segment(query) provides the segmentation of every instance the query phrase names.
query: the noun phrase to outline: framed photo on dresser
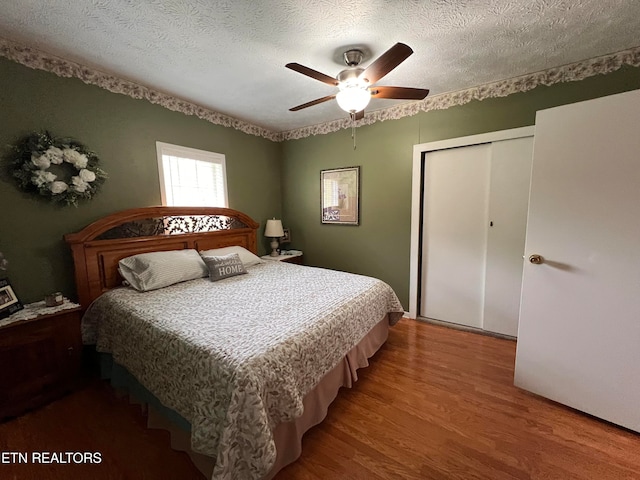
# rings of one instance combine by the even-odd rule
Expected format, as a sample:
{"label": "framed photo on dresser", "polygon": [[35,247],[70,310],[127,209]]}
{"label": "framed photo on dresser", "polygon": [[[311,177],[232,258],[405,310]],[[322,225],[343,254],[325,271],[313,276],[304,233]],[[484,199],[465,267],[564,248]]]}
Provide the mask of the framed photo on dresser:
{"label": "framed photo on dresser", "polygon": [[290,229],[288,228],[284,228],[283,231],[284,232],[284,236],[279,238],[281,239],[279,241],[280,244],[289,243],[291,242],[291,238]]}
{"label": "framed photo on dresser", "polygon": [[23,306],[17,297],[8,279],[4,279],[0,279],[0,318],[4,318],[24,308]]}

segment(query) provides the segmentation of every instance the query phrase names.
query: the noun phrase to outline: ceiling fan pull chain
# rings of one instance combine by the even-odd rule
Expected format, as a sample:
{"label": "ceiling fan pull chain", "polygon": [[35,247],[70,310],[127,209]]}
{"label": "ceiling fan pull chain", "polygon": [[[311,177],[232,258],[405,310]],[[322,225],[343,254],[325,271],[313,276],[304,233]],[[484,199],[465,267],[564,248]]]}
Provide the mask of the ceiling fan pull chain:
{"label": "ceiling fan pull chain", "polygon": [[355,113],[351,113],[350,116],[351,116],[352,124],[352,134],[351,136],[353,140],[353,149],[356,150],[356,122],[355,118],[356,114]]}

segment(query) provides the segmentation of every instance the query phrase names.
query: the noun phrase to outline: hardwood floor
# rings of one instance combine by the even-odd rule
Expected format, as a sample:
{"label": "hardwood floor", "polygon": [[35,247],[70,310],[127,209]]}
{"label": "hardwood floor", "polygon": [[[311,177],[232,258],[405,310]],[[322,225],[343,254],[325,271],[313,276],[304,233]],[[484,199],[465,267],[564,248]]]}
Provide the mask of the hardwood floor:
{"label": "hardwood floor", "polygon": [[420,479],[640,479],[640,435],[625,430],[519,389],[512,385],[516,342],[404,319],[391,330],[388,342],[378,353],[353,390],[343,390],[332,406],[326,421],[306,434],[301,458],[281,472],[277,479],[363,478],[372,479],[411,478]]}
{"label": "hardwood floor", "polygon": [[[170,448],[169,434],[165,431],[145,429],[146,419],[142,414],[140,406],[130,404],[127,398],[117,398],[111,386],[97,379],[81,390],[65,397],[42,408],[0,425],[0,452],[27,452],[28,464],[3,464],[0,456],[0,480],[134,480],[204,479],[185,453],[175,451]],[[31,464],[32,452],[100,452],[101,464]]]}
{"label": "hardwood floor", "polygon": [[[591,480],[640,479],[640,435],[623,429],[515,388],[512,384],[515,342],[403,319],[390,333],[389,340],[371,361],[371,366],[359,371],[360,379],[352,389],[342,389],[324,422],[305,434],[302,458],[279,473],[275,480],[358,479],[587,479]],[[184,454],[170,450],[167,432],[146,429],[139,408],[115,397],[109,387],[95,381],[87,387],[42,409],[0,425],[0,451],[102,451],[103,462],[99,465],[0,465],[0,478],[16,480],[47,479],[203,479]]]}

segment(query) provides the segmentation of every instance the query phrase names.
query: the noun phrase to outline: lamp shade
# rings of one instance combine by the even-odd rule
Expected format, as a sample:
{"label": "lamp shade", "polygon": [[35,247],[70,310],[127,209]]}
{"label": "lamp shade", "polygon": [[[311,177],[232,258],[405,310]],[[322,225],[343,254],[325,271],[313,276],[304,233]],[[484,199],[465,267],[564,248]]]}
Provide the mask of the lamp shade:
{"label": "lamp shade", "polygon": [[269,237],[280,237],[284,236],[283,226],[281,220],[277,219],[269,219],[266,224],[264,236]]}
{"label": "lamp shade", "polygon": [[345,111],[351,113],[362,111],[369,103],[371,97],[371,93],[367,88],[363,88],[357,85],[347,85],[340,90],[336,96],[337,104]]}

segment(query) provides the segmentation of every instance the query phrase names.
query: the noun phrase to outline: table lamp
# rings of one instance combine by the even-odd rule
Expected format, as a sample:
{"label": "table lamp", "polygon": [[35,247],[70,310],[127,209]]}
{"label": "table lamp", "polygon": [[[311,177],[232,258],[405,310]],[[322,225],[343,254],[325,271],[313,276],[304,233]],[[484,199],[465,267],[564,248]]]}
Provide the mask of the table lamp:
{"label": "table lamp", "polygon": [[265,237],[271,237],[272,239],[270,245],[272,249],[270,256],[278,256],[277,247],[278,249],[279,244],[277,239],[284,236],[282,221],[274,218],[267,221],[264,233]]}

